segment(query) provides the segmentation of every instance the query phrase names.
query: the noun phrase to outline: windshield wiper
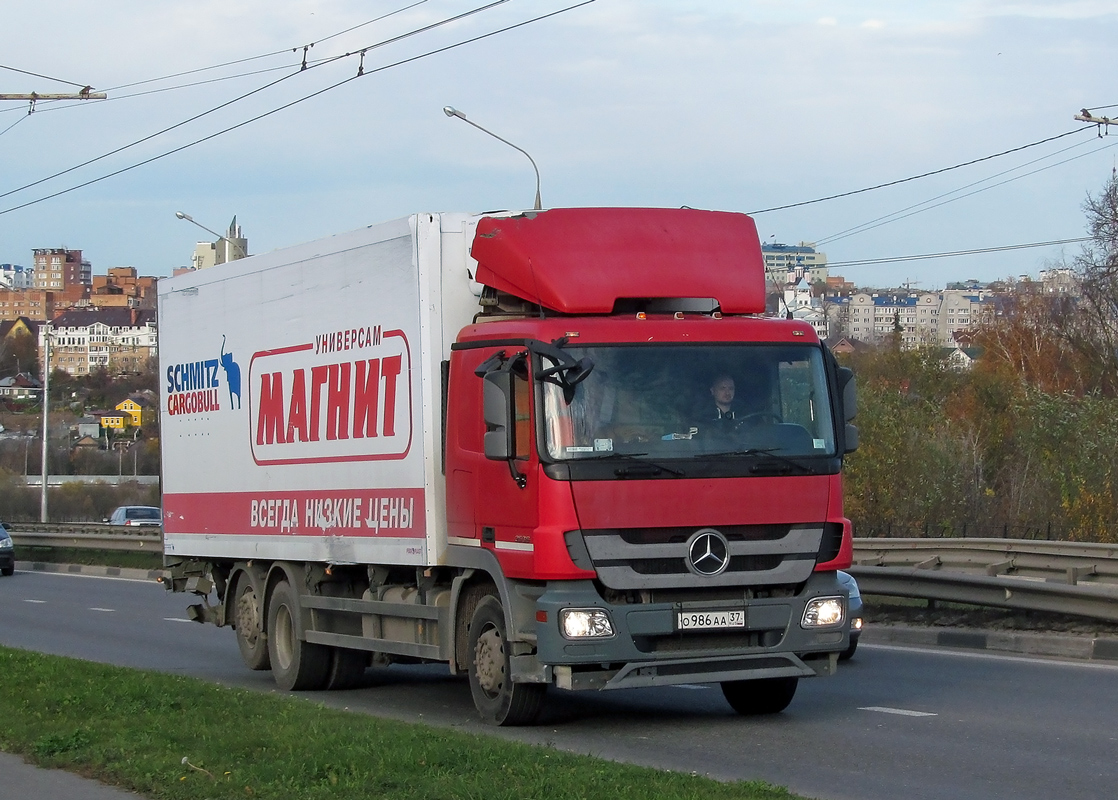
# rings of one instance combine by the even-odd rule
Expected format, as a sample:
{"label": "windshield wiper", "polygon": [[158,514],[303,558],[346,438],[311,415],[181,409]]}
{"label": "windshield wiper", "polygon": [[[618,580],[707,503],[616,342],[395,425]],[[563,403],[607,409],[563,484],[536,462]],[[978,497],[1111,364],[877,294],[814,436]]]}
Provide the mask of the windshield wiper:
{"label": "windshield wiper", "polygon": [[590,461],[624,459],[630,459],[638,463],[632,467],[622,467],[613,471],[618,478],[652,476],[667,472],[678,477],[685,477],[685,472],[643,458],[648,453],[630,453],[612,452],[585,458],[577,459],[577,461]]}
{"label": "windshield wiper", "polygon": [[[724,457],[765,456],[772,458],[784,464],[795,468],[805,473],[814,473],[815,470],[791,458],[776,453],[777,448],[749,448],[741,450],[727,451],[703,454],[708,457]],[[753,464],[750,471],[755,472],[761,471],[763,464]]]}

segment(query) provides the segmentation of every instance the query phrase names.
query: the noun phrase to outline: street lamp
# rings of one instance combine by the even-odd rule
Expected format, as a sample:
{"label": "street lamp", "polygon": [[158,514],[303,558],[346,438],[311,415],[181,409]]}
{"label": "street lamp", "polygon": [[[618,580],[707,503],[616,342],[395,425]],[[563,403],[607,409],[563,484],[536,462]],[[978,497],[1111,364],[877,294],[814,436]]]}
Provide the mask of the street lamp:
{"label": "street lamp", "polygon": [[444,114],[449,117],[455,117],[480,130],[522,153],[529,159],[535,171],[536,179],[535,210],[541,210],[540,183],[540,176],[538,168],[531,156],[523,149],[468,119],[464,113],[450,106],[445,106],[443,109]]}
{"label": "street lamp", "polygon": [[[220,241],[225,241],[234,248],[232,260],[247,257],[247,254],[238,242],[231,239],[212,230],[198,222],[191,216],[185,212],[177,211],[174,215],[179,219],[187,221],[199,227],[214,236]],[[240,255],[236,255],[239,250]]]}
{"label": "street lamp", "polygon": [[43,415],[42,426],[42,456],[41,473],[42,477],[41,494],[41,523],[48,523],[48,448],[49,434],[48,430],[49,410],[50,343],[52,334],[49,323],[44,326],[43,333],[43,371],[42,394]]}

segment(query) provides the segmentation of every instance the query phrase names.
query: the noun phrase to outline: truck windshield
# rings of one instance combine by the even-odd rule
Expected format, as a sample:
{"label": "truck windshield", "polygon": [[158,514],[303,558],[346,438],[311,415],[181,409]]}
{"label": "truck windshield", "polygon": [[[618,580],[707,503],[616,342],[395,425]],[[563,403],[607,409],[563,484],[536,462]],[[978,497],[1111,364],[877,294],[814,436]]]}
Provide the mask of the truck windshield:
{"label": "truck windshield", "polygon": [[789,457],[835,456],[835,436],[822,353],[818,346],[804,345],[709,345],[565,347],[565,351],[575,359],[587,357],[594,362],[593,372],[570,393],[551,383],[543,384],[546,453],[553,460],[578,460],[638,455],[664,459],[684,459],[761,454]]}

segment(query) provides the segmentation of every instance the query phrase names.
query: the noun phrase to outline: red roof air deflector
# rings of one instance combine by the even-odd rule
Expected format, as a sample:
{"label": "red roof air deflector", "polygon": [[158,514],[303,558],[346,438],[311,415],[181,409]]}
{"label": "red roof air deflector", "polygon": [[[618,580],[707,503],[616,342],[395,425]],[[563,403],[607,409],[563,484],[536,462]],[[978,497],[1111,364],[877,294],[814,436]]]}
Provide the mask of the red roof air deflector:
{"label": "red roof air deflector", "polygon": [[688,209],[581,208],[548,210],[509,217],[485,217],[479,221],[471,252],[478,265],[476,279],[481,283],[561,313],[610,314],[618,298],[714,298],[725,314],[762,313],[765,308],[764,264],[754,221],[746,214]]}

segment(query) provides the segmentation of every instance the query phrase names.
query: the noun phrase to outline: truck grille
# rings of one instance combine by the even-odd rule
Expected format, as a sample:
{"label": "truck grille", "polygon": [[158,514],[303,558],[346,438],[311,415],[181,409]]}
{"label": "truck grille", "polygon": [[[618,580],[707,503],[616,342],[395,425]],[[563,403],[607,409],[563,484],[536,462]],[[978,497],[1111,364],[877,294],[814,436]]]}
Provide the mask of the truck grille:
{"label": "truck grille", "polygon": [[[709,529],[672,527],[658,528],[584,530],[582,536],[585,550],[603,585],[615,590],[757,586],[800,583],[809,577],[819,557],[825,526],[819,523],[794,525],[740,525]],[[727,564],[716,575],[698,574],[688,560],[688,543],[701,530],[714,530],[725,540]]]}

